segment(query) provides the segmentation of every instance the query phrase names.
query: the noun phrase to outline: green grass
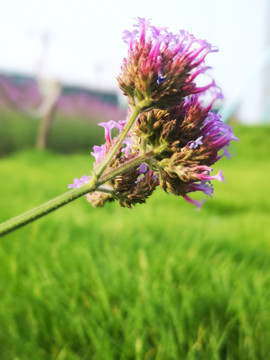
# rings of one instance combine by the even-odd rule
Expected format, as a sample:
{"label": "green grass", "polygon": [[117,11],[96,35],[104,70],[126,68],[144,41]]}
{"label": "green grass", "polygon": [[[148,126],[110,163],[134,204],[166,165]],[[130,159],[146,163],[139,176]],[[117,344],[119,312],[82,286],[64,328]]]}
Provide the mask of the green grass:
{"label": "green grass", "polygon": [[[102,143],[104,139],[102,128],[96,125],[99,122],[108,120],[103,118],[83,118],[57,113],[54,119],[48,135],[47,146],[49,150],[62,153],[87,152],[93,145]],[[9,109],[1,108],[0,111],[0,158],[15,151],[19,151],[27,149],[35,148],[39,131],[41,120],[25,114],[18,113]]]}
{"label": "green grass", "polygon": [[[120,208],[115,202],[101,209],[94,209],[82,198],[46,217],[1,239],[0,248],[0,360],[82,360],[127,360],[202,360],[245,360],[268,359],[270,347],[270,232],[269,222],[270,208],[269,186],[270,164],[270,127],[235,128],[241,142],[234,146],[235,155],[230,161],[222,160],[218,167],[224,169],[226,184],[216,183],[214,198],[209,200],[199,213],[181,198],[171,196],[157,190],[147,203],[131,210]],[[4,220],[63,192],[74,177],[83,175],[92,166],[88,155],[75,155],[67,156],[29,151],[16,154],[1,160],[0,219]]]}

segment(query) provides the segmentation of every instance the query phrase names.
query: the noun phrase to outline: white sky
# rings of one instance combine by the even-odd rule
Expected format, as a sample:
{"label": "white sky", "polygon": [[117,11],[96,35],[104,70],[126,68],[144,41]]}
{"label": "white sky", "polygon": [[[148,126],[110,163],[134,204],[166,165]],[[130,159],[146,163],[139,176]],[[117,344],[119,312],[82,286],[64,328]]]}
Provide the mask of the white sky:
{"label": "white sky", "polygon": [[[265,44],[264,38],[266,19],[266,0],[142,0],[130,1],[118,0],[110,1],[98,0],[0,0],[0,70],[21,71],[36,74],[38,70],[44,76],[87,86],[114,89],[118,87],[115,79],[118,74],[122,59],[126,52],[126,48],[121,38],[123,29],[131,29],[134,22],[134,18],[138,16],[152,19],[153,26],[168,26],[173,31],[183,28],[200,38],[205,39],[219,47],[221,52],[209,55],[208,61],[214,68],[213,75],[223,90],[226,97],[231,98],[239,84],[247,77],[251,67],[261,54]],[[261,84],[258,80],[252,84],[253,100],[253,108],[250,100],[246,102],[244,113],[250,114],[261,102]],[[47,54],[41,65],[41,36],[45,31],[50,37]]]}

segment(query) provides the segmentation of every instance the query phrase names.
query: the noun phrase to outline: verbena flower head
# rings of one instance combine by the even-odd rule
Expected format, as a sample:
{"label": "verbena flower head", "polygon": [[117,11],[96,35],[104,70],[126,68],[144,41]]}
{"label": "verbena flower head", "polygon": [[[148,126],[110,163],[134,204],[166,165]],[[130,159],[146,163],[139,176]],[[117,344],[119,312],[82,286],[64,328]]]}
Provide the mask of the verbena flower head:
{"label": "verbena flower head", "polygon": [[[107,165],[105,173],[137,160],[135,164],[106,183],[106,193],[98,191],[87,195],[87,199],[95,206],[103,206],[105,202],[117,200],[121,206],[130,207],[138,203],[144,203],[158,185],[166,191],[183,198],[200,208],[204,201],[193,200],[189,193],[200,192],[207,196],[213,197],[213,180],[224,181],[222,171],[213,174],[213,165],[223,156],[229,157],[229,146],[231,141],[238,141],[230,126],[222,122],[221,117],[212,110],[215,100],[222,97],[221,91],[212,79],[206,86],[198,87],[196,83],[197,77],[209,69],[204,63],[206,55],[217,50],[207,42],[200,40],[183,30],[176,34],[169,32],[167,28],[157,28],[150,25],[150,21],[138,17],[138,22],[132,32],[125,31],[124,38],[128,45],[128,56],[124,60],[118,80],[120,87],[128,98],[129,108],[127,119],[132,119],[131,114],[135,105],[140,102],[139,115],[130,130],[125,132],[126,137]],[[105,144],[94,147],[91,153],[95,158],[94,169],[101,163],[118,142],[119,135],[126,125],[126,120],[111,121],[99,123],[105,130]],[[68,186],[74,189],[90,179],[85,176]],[[207,96],[211,98],[206,105],[203,99]]]}
{"label": "verbena flower head", "polygon": [[210,68],[204,64],[207,54],[218,50],[204,40],[197,39],[186,31],[182,30],[175,34],[171,32],[166,28],[158,28],[150,25],[150,21],[143,18],[138,18],[133,31],[125,31],[123,39],[128,45],[128,55],[124,60],[118,80],[119,86],[128,97],[130,103],[134,105],[136,102],[147,99],[148,103],[147,108],[153,107],[162,109],[178,105],[184,97],[193,94],[198,94],[216,85],[212,79],[206,86],[200,87],[196,86],[195,80],[197,76],[206,72]]}

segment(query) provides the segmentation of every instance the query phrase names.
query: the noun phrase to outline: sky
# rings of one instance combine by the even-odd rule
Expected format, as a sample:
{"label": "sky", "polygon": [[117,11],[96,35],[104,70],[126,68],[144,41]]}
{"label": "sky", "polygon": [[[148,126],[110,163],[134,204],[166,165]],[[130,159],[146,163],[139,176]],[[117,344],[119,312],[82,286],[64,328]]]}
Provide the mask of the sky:
{"label": "sky", "polygon": [[[153,25],[169,27],[173,31],[185,29],[200,38],[205,39],[220,49],[219,53],[214,53],[208,56],[207,63],[213,66],[212,74],[223,90],[226,100],[230,101],[237,95],[238,89],[245,80],[266,46],[266,24],[267,16],[266,9],[268,0],[157,0],[138,0],[134,2],[121,0],[104,1],[82,0],[0,0],[1,7],[0,22],[0,70],[25,72],[70,83],[103,89],[117,89],[117,77],[123,58],[126,54],[126,46],[122,40],[122,31],[126,29],[131,30],[137,16],[151,18]],[[244,99],[239,110],[240,115],[248,121],[257,116],[263,97],[263,74],[257,74],[245,89]]]}

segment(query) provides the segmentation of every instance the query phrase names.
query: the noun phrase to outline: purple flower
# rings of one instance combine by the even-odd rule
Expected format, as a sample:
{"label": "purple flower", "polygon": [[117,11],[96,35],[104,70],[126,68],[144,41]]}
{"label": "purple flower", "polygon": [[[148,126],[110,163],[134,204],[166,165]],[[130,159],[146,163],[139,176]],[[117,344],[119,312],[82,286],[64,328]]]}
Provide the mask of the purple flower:
{"label": "purple flower", "polygon": [[112,139],[111,138],[111,130],[115,128],[118,128],[119,126],[117,122],[113,120],[111,120],[107,122],[102,122],[98,124],[98,125],[103,127],[105,130],[105,139],[107,143],[110,143]]}
{"label": "purple flower", "polygon": [[[113,129],[117,129],[120,133],[122,131],[126,124],[126,120],[122,120],[116,121],[111,120],[107,122],[102,122],[97,125],[104,127],[105,131],[105,137],[106,143],[100,146],[93,146],[94,152],[91,152],[91,155],[95,157],[96,161],[96,163],[100,163],[101,160],[105,155],[114,142],[115,137],[114,139],[112,136],[111,132]],[[131,138],[130,137],[126,137],[123,142],[122,145],[122,152],[126,153],[125,154],[125,158],[129,156],[132,144]]]}
{"label": "purple flower", "polygon": [[117,122],[117,127],[119,130],[119,132],[121,132],[125,126],[126,124],[126,120],[120,120],[118,121]]}
{"label": "purple flower", "polygon": [[86,175],[83,175],[80,179],[76,178],[73,180],[73,184],[69,184],[68,187],[69,188],[74,188],[74,189],[78,188],[83,185],[87,183],[90,179],[90,177]]}
{"label": "purple flower", "polygon": [[[122,143],[122,152],[123,152],[126,158],[128,158],[131,150],[132,142],[131,138],[130,137],[126,137]],[[125,146],[124,148],[123,146],[124,144]]]}
{"label": "purple flower", "polygon": [[138,33],[138,30],[134,30],[131,32],[127,30],[126,29],[123,33],[123,37],[122,37],[125,42],[128,43],[130,51],[131,49],[132,51],[132,47],[133,41],[136,37]]}
{"label": "purple flower", "polygon": [[213,186],[209,180],[208,183],[206,181],[202,181],[199,183],[192,183],[188,186],[188,190],[190,190],[186,192],[202,191],[205,195],[212,197],[213,193]]}
{"label": "purple flower", "polygon": [[231,155],[230,155],[229,151],[228,146],[226,146],[223,148],[223,152],[222,156],[224,156],[228,159],[229,159]]}
{"label": "purple flower", "polygon": [[[185,193],[181,195],[185,200],[194,205],[200,210],[202,206],[206,199],[200,200],[202,201],[195,200],[189,197],[187,194],[191,192],[195,192],[199,191],[212,198],[213,194],[213,186],[210,181],[202,180],[204,181],[202,181],[198,183],[194,182],[186,185]],[[220,171],[216,176],[210,176],[211,180],[216,179],[222,181],[224,180],[222,175]]]}
{"label": "purple flower", "polygon": [[[200,131],[204,139],[204,143],[205,147],[207,147],[212,158],[212,164],[218,160],[225,155],[228,159],[229,155],[228,147],[231,141],[238,141],[238,139],[233,133],[232,129],[229,125],[222,123],[221,116],[211,111],[208,116],[205,121],[204,121]],[[217,153],[223,148],[223,153],[221,156]]]}
{"label": "purple flower", "polygon": [[101,160],[105,155],[106,150],[106,146],[104,145],[100,145],[102,146],[94,146],[93,148],[94,152],[91,152],[91,155],[95,157],[96,163],[99,163]]}
{"label": "purple flower", "polygon": [[198,210],[200,210],[202,206],[205,201],[205,199],[201,200],[202,201],[196,200],[195,200],[186,195],[182,195],[182,196],[187,202],[191,203],[191,204],[196,206]]}
{"label": "purple flower", "polygon": [[[209,175],[209,171],[211,171],[214,169],[209,168],[209,170],[205,171],[202,173],[200,173],[196,174],[196,177],[201,180],[206,181],[217,180],[221,182],[224,182],[224,178],[221,170],[219,170],[218,174],[214,175]],[[198,168],[201,166],[196,167]],[[202,165],[201,167],[203,167]]]}
{"label": "purple flower", "polygon": [[98,125],[103,127],[105,130],[105,139],[108,144],[110,144],[112,140],[111,131],[111,130],[116,129],[118,129],[120,133],[121,132],[125,126],[126,122],[126,120],[121,120],[117,121],[111,120],[107,122],[102,122],[98,124]]}

